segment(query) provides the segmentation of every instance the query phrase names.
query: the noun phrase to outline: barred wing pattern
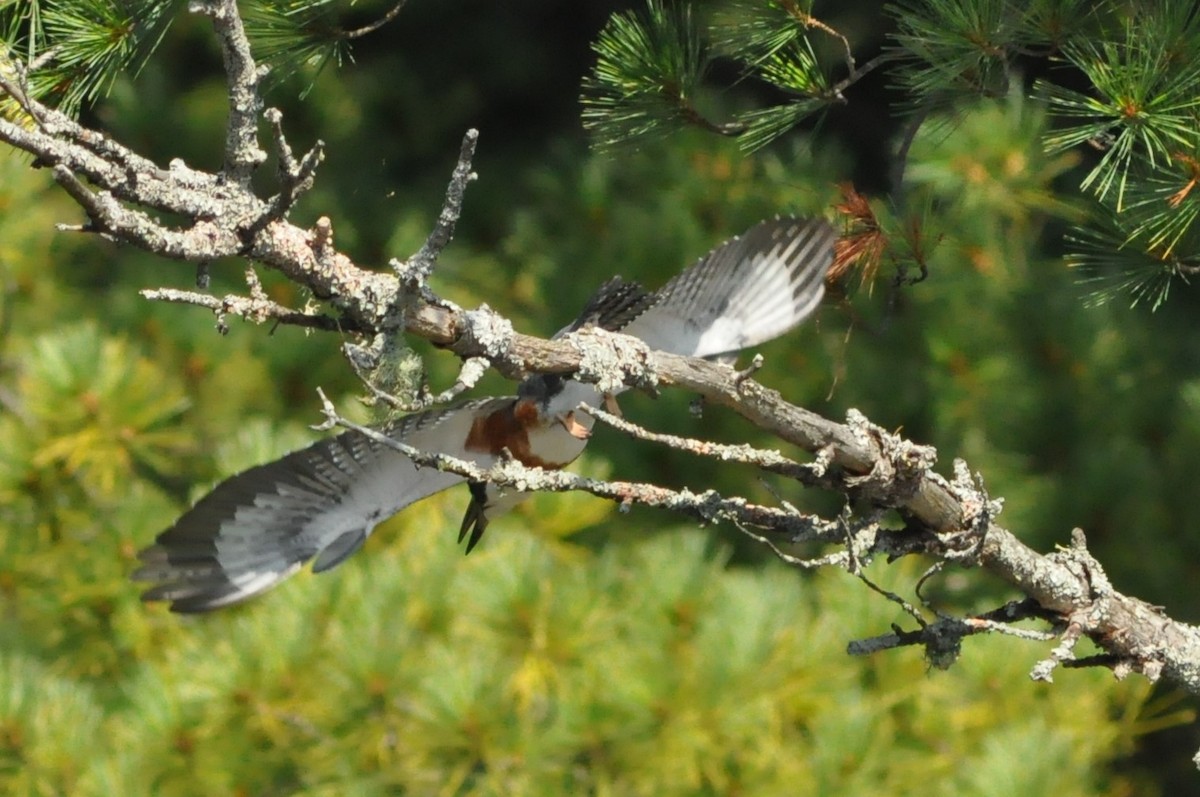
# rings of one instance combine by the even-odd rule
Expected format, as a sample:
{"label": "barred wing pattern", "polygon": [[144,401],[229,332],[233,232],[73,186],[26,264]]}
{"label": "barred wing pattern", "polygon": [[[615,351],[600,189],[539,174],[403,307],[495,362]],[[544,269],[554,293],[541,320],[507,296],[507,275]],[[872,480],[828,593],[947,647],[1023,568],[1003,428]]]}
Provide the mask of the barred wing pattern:
{"label": "barred wing pattern", "polygon": [[[401,453],[355,432],[347,432],[236,475],[219,484],[138,555],[143,562],[133,578],[154,583],[143,595],[144,599],[170,601],[173,612],[201,612],[236,603],[267,590],[312,560],[315,573],[333,568],[359,549],[377,524],[415,502],[463,481],[463,477],[416,465]],[[650,294],[636,284],[612,278],[592,298],[577,321],[559,334],[590,324],[640,337],[652,348],[678,354],[718,358],[774,338],[802,322],[819,304],[832,254],[833,230],[821,220],[778,219],[757,224],[744,235],[720,246],[658,291]],[[516,398],[487,398],[408,416],[380,430],[420,450],[452,455],[489,467],[496,456],[465,449],[475,419],[515,406]],[[529,378],[548,402],[541,409],[545,423],[531,430],[530,441],[549,462],[569,462],[581,452],[585,442],[552,419],[586,401],[593,404],[599,399],[594,386],[555,376]],[[487,516],[520,500],[523,494],[512,493],[497,502],[490,486],[472,496],[480,511],[473,539],[486,527]],[[594,419],[582,415],[576,423],[589,429]]]}
{"label": "barred wing pattern", "polygon": [[[310,446],[226,479],[156,538],[156,544],[138,554],[143,563],[132,578],[157,583],[143,594],[144,600],[170,600],[174,612],[201,612],[239,602],[272,587],[315,557],[313,568],[316,573],[336,566],[360,547],[376,525],[412,503],[464,481],[460,476],[417,465],[395,450],[353,431],[318,441]],[[477,399],[451,407],[412,415],[381,429],[385,434],[420,449],[450,454],[488,466],[494,458],[474,452],[447,450],[446,440],[464,440],[477,412],[489,412],[513,401],[509,398]]]}
{"label": "barred wing pattern", "polygon": [[824,294],[824,281],[833,257],[834,229],[822,219],[780,218],[759,223],[744,234],[718,247],[655,293],[656,302],[620,331],[644,340],[651,348],[683,355],[716,358],[771,340],[801,323],[817,308]]}
{"label": "barred wing pattern", "polygon": [[[683,355],[723,359],[745,348],[767,342],[800,324],[815,311],[824,295],[824,281],[833,260],[834,229],[824,220],[787,217],[761,222],[741,236],[723,243],[653,294],[645,294],[638,285],[613,278],[598,290],[579,319],[556,334],[557,338],[589,322],[642,339],[652,349]],[[592,384],[567,382],[557,403],[566,410],[584,403],[596,406],[601,398]],[[580,419],[583,426],[590,428],[591,418]]]}

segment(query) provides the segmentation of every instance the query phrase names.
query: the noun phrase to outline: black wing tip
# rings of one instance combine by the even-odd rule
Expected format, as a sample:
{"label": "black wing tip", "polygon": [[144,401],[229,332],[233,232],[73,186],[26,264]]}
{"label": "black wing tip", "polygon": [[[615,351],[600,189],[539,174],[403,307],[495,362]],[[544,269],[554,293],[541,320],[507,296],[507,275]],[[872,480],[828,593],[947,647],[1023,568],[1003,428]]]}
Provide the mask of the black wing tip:
{"label": "black wing tip", "polygon": [[289,571],[250,590],[225,577],[209,578],[202,583],[188,580],[185,576],[178,576],[171,580],[160,579],[160,583],[143,591],[140,597],[144,603],[169,603],[169,611],[179,614],[200,614],[240,604],[256,598],[291,573]]}
{"label": "black wing tip", "polygon": [[172,545],[157,543],[143,549],[136,554],[141,563],[130,575],[131,581],[151,584],[140,594],[144,603],[169,603],[170,612],[185,614],[203,613],[242,603],[271,589],[297,571],[306,560],[284,561],[281,566],[229,567],[223,564],[212,554],[196,556],[186,550],[176,550]]}
{"label": "black wing tip", "polygon": [[482,508],[473,502],[469,506],[458,535],[457,543],[461,544],[465,537],[467,540],[464,555],[470,554],[480,541],[488,525],[488,520]]}
{"label": "black wing tip", "polygon": [[140,597],[143,603],[169,603],[169,610],[174,613],[185,614],[195,614],[208,612],[247,599],[250,595],[242,595],[235,585],[229,583],[223,587],[201,587],[181,582],[170,582],[160,584],[143,591]]}
{"label": "black wing tip", "polygon": [[588,325],[594,325],[610,331],[618,331],[643,313],[658,300],[656,294],[648,291],[637,281],[627,281],[618,275],[611,278],[601,285],[588,300],[583,310],[569,329],[576,330]]}
{"label": "black wing tip", "polygon": [[486,514],[486,484],[482,482],[469,482],[471,498],[462,521],[457,539],[457,544],[462,544],[463,540],[467,539],[464,555],[470,554],[481,539],[489,523],[489,519]]}

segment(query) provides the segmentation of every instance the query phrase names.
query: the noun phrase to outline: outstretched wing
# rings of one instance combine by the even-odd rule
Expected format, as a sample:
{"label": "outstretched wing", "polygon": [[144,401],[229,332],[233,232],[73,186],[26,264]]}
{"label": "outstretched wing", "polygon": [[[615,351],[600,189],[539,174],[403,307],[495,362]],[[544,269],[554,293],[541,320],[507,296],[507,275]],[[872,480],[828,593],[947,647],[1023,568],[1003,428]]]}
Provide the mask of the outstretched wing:
{"label": "outstretched wing", "polygon": [[722,244],[652,295],[655,301],[619,331],[642,339],[652,348],[682,355],[717,357],[771,340],[798,325],[816,309],[824,293],[824,280],[833,258],[834,229],[822,219],[782,218],[761,222],[741,236]]}
{"label": "outstretched wing", "polygon": [[645,290],[639,283],[626,281],[618,275],[609,279],[591,296],[578,318],[571,324],[558,331],[553,337],[558,339],[568,333],[590,325],[610,331],[620,331],[632,321],[642,315],[659,299],[658,295]]}
{"label": "outstretched wing", "polygon": [[[420,468],[399,452],[355,432],[346,432],[228,478],[203,498],[139,554],[142,564],[132,577],[157,584],[143,594],[143,599],[171,601],[173,612],[200,612],[235,603],[267,590],[315,558],[313,569],[317,572],[333,568],[358,549],[376,525],[412,503],[463,481],[462,477],[430,468]],[[382,429],[387,435],[422,450],[445,453],[489,464],[490,456],[466,452],[463,446],[474,418],[513,399],[479,399],[451,407],[410,415]]]}

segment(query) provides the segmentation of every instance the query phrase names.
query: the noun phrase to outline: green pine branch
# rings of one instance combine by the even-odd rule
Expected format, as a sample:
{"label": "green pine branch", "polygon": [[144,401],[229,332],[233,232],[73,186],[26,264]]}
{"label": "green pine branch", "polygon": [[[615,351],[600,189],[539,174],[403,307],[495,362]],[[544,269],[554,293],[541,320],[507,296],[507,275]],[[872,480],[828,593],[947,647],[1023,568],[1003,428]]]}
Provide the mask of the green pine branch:
{"label": "green pine branch", "polygon": [[696,93],[708,63],[708,56],[701,42],[700,30],[689,6],[666,8],[661,0],[648,0],[645,11],[614,14],[593,45],[598,60],[594,69],[584,80],[582,90],[583,124],[598,149],[609,149],[631,141],[660,138],[691,124],[697,124],[722,133],[719,125],[707,121],[697,108]]}
{"label": "green pine branch", "polygon": [[1048,135],[1045,142],[1052,151],[1088,143],[1104,149],[1104,156],[1085,178],[1081,187],[1094,191],[1102,201],[1115,188],[1116,208],[1122,209],[1133,166],[1143,158],[1152,169],[1169,162],[1176,153],[1194,150],[1200,141],[1197,123],[1200,118],[1200,59],[1180,60],[1164,41],[1149,37],[1132,20],[1122,41],[1077,40],[1063,47],[1063,56],[1084,73],[1093,88],[1088,94],[1041,80],[1036,86],[1037,92],[1068,125]]}
{"label": "green pine branch", "polygon": [[303,94],[307,93],[321,72],[330,64],[340,67],[350,55],[348,39],[339,26],[334,0],[256,0],[246,5],[244,13],[247,34],[253,43],[256,57],[271,68],[270,78],[274,81],[284,80],[297,74],[303,74],[308,78]]}
{"label": "green pine branch", "polygon": [[167,31],[173,18],[182,11],[183,0],[142,0],[138,3],[119,0],[74,0],[68,3],[44,4],[37,0],[27,0],[0,7],[0,26],[7,51],[27,63],[40,63],[41,67],[29,75],[29,87],[34,96],[56,101],[60,108],[72,113],[105,94],[120,74],[140,71]]}
{"label": "green pine branch", "polygon": [[944,107],[957,100],[968,99],[981,95],[993,97],[1003,96],[1007,91],[1011,75],[1011,58],[1025,43],[1022,21],[1025,17],[1016,4],[1008,0],[930,0],[923,2],[904,0],[888,8],[898,22],[894,40],[905,62],[896,73],[896,82],[910,97],[905,104],[912,108]]}
{"label": "green pine branch", "polygon": [[[62,110],[72,113],[104,96],[121,75],[137,75],[158,48],[172,21],[184,12],[185,0],[70,0],[49,5],[39,0],[16,0],[0,6],[0,34],[9,59],[39,66],[27,75],[28,87],[35,98],[54,102]],[[350,41],[373,31],[396,16],[406,3],[400,0],[368,26],[350,31],[341,26],[340,13],[346,4],[330,0],[253,0],[244,7],[246,26],[259,60],[270,68],[274,79],[281,80],[301,72],[309,77],[308,88],[327,64],[341,65],[350,56]]]}

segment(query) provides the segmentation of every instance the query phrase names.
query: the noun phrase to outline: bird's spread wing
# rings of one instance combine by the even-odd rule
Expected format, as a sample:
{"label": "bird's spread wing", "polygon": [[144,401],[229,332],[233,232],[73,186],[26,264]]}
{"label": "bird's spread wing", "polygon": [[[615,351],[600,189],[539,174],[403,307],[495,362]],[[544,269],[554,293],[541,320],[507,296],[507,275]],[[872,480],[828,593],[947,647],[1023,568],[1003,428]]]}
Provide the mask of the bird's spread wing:
{"label": "bird's spread wing", "polygon": [[824,293],[824,280],[833,257],[834,229],[822,219],[780,218],[759,223],[744,234],[721,245],[655,293],[647,309],[619,330],[643,340],[652,348],[678,354],[705,357],[717,357],[771,340],[803,322],[817,307]]}
{"label": "bird's spread wing", "polygon": [[[312,559],[314,572],[333,568],[358,549],[377,524],[410,504],[462,481],[460,476],[418,466],[398,452],[355,432],[347,432],[231,477],[205,496],[140,554],[142,565],[133,578],[154,583],[143,598],[168,601],[175,612],[200,612],[239,602],[270,588]],[[764,342],[794,327],[812,313],[823,295],[823,281],[832,259],[833,230],[820,220],[779,219],[765,222],[719,247],[654,294],[616,278],[603,285],[570,330],[589,324],[637,336],[656,349],[687,355],[716,357]],[[514,398],[472,400],[453,407],[411,415],[382,429],[386,434],[421,450],[448,454],[489,466],[496,456],[465,449],[475,419],[511,404]],[[563,380],[565,386],[557,402],[568,411],[584,398],[597,399],[594,386]],[[583,445],[576,437],[568,437],[572,459]]]}
{"label": "bird's spread wing", "polygon": [[[333,568],[358,549],[377,524],[410,504],[464,480],[457,475],[418,466],[399,452],[356,432],[346,432],[226,479],[156,538],[156,544],[141,552],[142,567],[133,575],[136,580],[156,582],[143,596],[145,600],[170,600],[175,612],[205,611],[238,602],[270,588],[314,558],[314,572]],[[420,450],[456,455],[488,466],[488,456],[465,451],[463,446],[474,418],[513,399],[479,399],[451,407],[410,415],[380,430]]]}
{"label": "bird's spread wing", "polygon": [[658,294],[646,291],[639,283],[626,281],[619,276],[614,276],[602,285],[589,299],[585,307],[575,322],[556,333],[553,338],[559,338],[567,333],[591,325],[610,331],[620,331],[635,319],[642,315],[659,300]]}
{"label": "bird's spread wing", "polygon": [[[801,324],[817,307],[824,294],[824,280],[833,259],[834,229],[822,219],[782,218],[761,222],[741,236],[723,243],[656,292],[646,293],[639,285],[613,277],[593,295],[579,319],[556,334],[556,338],[589,324],[638,337],[657,350],[684,355],[718,358],[770,340]],[[565,379],[553,403],[558,411],[568,411],[582,403],[598,406],[601,397],[594,385]],[[592,419],[583,416],[581,423],[590,429]]]}

